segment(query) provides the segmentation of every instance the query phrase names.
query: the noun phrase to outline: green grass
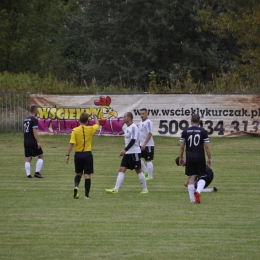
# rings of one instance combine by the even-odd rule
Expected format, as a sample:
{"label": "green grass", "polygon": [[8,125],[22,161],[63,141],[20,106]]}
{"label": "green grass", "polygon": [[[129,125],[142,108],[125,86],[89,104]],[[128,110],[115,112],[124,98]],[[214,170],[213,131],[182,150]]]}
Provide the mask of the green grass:
{"label": "green grass", "polygon": [[[171,138],[155,137],[156,146],[154,164],[154,180],[148,182],[149,194],[140,195],[141,186],[135,173],[127,170],[125,179],[118,194],[106,194],[105,189],[114,187],[121,158],[118,156],[124,145],[123,137],[94,137],[93,148],[95,171],[92,179],[91,200],[84,200],[84,180],[80,184],[80,199],[73,200],[73,186],[74,174],[73,155],[69,164],[65,164],[65,156],[70,136],[62,135],[40,136],[45,156],[42,172],[44,179],[27,179],[24,171],[23,136],[19,134],[0,134],[0,140],[0,248],[0,259],[49,259],[208,259],[259,259],[260,251],[260,209],[259,205],[260,191],[259,187],[260,175],[259,171],[260,159],[259,138],[252,137],[240,138],[211,138],[211,147],[215,177],[211,185],[217,187],[219,191],[215,193],[206,193],[201,196],[202,203],[198,205],[190,205],[187,191],[183,184],[186,179],[184,175],[184,168],[175,166],[175,160],[179,152],[179,138]],[[34,171],[36,159],[32,159],[32,171]]]}

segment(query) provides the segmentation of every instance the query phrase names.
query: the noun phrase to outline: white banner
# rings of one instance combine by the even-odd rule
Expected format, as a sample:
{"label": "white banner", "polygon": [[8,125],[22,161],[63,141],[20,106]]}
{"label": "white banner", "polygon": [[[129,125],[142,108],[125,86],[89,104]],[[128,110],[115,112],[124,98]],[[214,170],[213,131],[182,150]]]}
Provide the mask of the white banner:
{"label": "white banner", "polygon": [[[153,123],[153,135],[179,137],[183,129],[190,127],[190,119],[193,114],[199,114],[201,117],[201,125],[207,130],[209,135],[222,137],[221,136],[244,132],[255,134],[260,133],[259,129],[260,115],[260,95],[184,95],[180,94],[158,95],[107,95],[103,96],[95,95],[81,96],[49,95],[31,94],[30,99],[31,105],[37,105],[39,113],[39,130],[43,132],[70,133],[73,127],[79,125],[78,119],[81,112],[85,112],[89,113],[96,112],[98,116],[101,126],[100,131],[95,134],[108,135],[122,135],[124,128],[123,116],[125,112],[132,112],[134,117],[134,123],[139,124],[140,120],[139,111],[142,108],[146,108],[149,114],[149,118]],[[89,122],[94,124],[94,119]]]}

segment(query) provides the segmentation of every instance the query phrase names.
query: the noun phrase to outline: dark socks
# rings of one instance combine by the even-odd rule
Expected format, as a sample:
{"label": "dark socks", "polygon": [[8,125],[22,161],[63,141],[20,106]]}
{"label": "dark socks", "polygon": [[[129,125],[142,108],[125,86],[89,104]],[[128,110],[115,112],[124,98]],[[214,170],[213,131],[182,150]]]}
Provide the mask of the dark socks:
{"label": "dark socks", "polygon": [[76,175],[74,179],[75,187],[78,187],[81,179],[81,176],[77,175]]}
{"label": "dark socks", "polygon": [[88,197],[89,197],[89,193],[91,185],[91,179],[85,179],[85,196]]}

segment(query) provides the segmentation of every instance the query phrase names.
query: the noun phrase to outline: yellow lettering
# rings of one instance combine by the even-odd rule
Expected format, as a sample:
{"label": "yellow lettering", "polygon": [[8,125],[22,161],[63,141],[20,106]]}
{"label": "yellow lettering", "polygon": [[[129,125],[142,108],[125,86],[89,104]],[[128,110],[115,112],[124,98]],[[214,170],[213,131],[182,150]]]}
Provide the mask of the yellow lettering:
{"label": "yellow lettering", "polygon": [[38,110],[39,116],[41,119],[47,119],[49,116],[49,112],[50,108],[40,108],[39,106]]}
{"label": "yellow lettering", "polygon": [[69,119],[76,119],[76,109],[74,109],[70,108],[69,111]]}
{"label": "yellow lettering", "polygon": [[56,115],[58,119],[62,119],[60,120],[64,119],[64,109],[63,108],[59,108],[57,111]]}
{"label": "yellow lettering", "polygon": [[52,119],[56,119],[56,113],[57,109],[54,107],[55,108],[51,108],[49,111],[49,115],[50,113],[49,117]]}

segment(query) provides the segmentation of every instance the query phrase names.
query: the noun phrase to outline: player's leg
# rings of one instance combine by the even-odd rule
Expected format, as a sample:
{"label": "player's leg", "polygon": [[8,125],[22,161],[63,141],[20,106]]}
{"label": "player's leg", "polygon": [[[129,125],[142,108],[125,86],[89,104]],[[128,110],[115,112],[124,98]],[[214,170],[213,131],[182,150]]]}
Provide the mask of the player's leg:
{"label": "player's leg", "polygon": [[141,160],[141,167],[146,178],[147,176],[148,178],[148,170],[143,160]]}
{"label": "player's leg", "polygon": [[85,198],[88,199],[90,198],[89,195],[90,190],[91,186],[91,176],[94,172],[93,161],[93,156],[91,152],[87,153],[83,153],[85,156],[84,161],[85,161],[84,165],[84,169],[85,185]]}
{"label": "player's leg", "polygon": [[40,178],[44,178],[43,177],[40,173],[43,165],[44,157],[42,150],[39,152],[42,154],[38,155],[38,159],[36,163],[36,168],[35,172],[34,177]]}
{"label": "player's leg", "polygon": [[25,160],[25,169],[27,177],[28,178],[32,178],[31,173],[30,174],[31,170],[31,165],[32,157],[28,156],[28,153],[27,155],[25,150],[25,157],[26,155]]}
{"label": "player's leg", "polygon": [[194,194],[195,190],[194,185],[196,178],[196,173],[194,171],[195,167],[195,163],[191,161],[187,160],[186,161],[185,173],[188,178],[187,186],[188,190],[188,192],[190,200],[191,203],[195,203],[195,198]]}
{"label": "player's leg", "polygon": [[194,196],[195,191],[194,184],[196,179],[196,175],[193,175],[189,176],[187,185],[188,191],[189,196],[190,200],[191,203],[195,203],[195,194]]}
{"label": "player's leg", "polygon": [[138,177],[143,189],[141,193],[142,194],[148,193],[147,185],[146,180],[144,173],[143,173],[141,168],[139,169],[135,169],[136,173],[137,173]]}
{"label": "player's leg", "polygon": [[125,154],[122,159],[121,162],[119,169],[117,178],[115,186],[113,189],[106,189],[106,192],[109,193],[115,194],[119,192],[118,191],[120,187],[123,182],[125,174],[126,169],[129,168],[129,154]]}
{"label": "player's leg", "polygon": [[205,158],[200,161],[199,160],[196,164],[196,167],[198,179],[196,186],[197,186],[195,192],[194,191],[195,201],[196,203],[200,203],[200,196],[201,192],[204,188],[206,184],[206,179],[207,175],[206,170],[206,163]]}
{"label": "player's leg", "polygon": [[[142,159],[141,162],[141,167],[144,174],[147,179],[148,177],[148,170],[146,165],[144,161]],[[140,146],[141,152],[141,158],[145,158],[144,159],[146,158],[145,154],[146,156],[146,150],[142,150]]]}
{"label": "player's leg", "polygon": [[85,180],[85,198],[88,199],[90,198],[89,195],[90,190],[91,186],[91,174],[84,174]]}
{"label": "player's leg", "polygon": [[153,162],[151,161],[146,161],[147,165],[148,175],[149,179],[153,179]]}
{"label": "player's leg", "polygon": [[80,198],[79,197],[79,186],[81,179],[81,178],[83,174],[84,166],[84,162],[82,160],[82,154],[80,153],[75,153],[74,158],[75,173],[74,182],[74,193],[73,197],[76,199]]}
{"label": "player's leg", "polygon": [[124,156],[122,160],[121,165],[119,168],[118,175],[116,181],[116,183],[113,189],[106,189],[106,192],[109,193],[115,194],[119,192],[118,191],[120,187],[123,182],[125,174],[125,172],[127,168],[124,166],[122,166],[122,165],[125,155]]}
{"label": "player's leg", "polygon": [[147,180],[153,179],[153,162],[152,162],[154,155],[154,147],[152,146],[147,146],[145,150],[145,158],[147,166],[148,174],[149,179]]}

